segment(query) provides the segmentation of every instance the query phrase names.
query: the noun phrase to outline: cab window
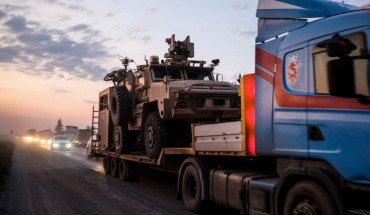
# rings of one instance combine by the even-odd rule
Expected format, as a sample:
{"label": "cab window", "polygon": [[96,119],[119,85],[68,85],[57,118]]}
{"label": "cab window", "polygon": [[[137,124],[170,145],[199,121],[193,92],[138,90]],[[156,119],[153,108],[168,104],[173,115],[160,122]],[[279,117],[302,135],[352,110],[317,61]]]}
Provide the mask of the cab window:
{"label": "cab window", "polygon": [[179,69],[162,69],[154,68],[153,71],[154,79],[159,79],[164,80],[162,79],[166,76],[170,76],[170,79],[182,79],[181,73]]}
{"label": "cab window", "polygon": [[[314,67],[315,93],[320,94],[329,94],[328,78],[327,73],[327,63],[331,60],[339,58],[337,57],[329,57],[326,52],[325,48],[322,48],[315,46],[312,51]],[[357,59],[353,61],[354,65],[354,72],[355,86],[356,94],[360,94],[362,95],[369,96],[370,92],[369,82],[368,61],[367,59]],[[351,52],[348,56],[361,56],[367,54],[365,38],[366,40],[365,34],[361,33],[355,33],[344,37],[348,39],[355,45],[356,45],[356,49]]]}
{"label": "cab window", "polygon": [[186,71],[187,78],[190,80],[213,80],[212,78],[212,74],[208,71]]}

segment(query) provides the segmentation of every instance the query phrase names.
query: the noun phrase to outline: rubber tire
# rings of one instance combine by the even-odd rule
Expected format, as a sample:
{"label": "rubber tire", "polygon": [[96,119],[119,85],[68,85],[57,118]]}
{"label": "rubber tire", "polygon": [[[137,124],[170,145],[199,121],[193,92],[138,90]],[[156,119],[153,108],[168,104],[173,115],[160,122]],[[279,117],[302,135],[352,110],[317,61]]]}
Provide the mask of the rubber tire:
{"label": "rubber tire", "polygon": [[121,154],[126,154],[130,153],[130,145],[131,145],[129,141],[130,141],[128,128],[127,125],[122,125],[124,126],[115,126],[114,136],[114,140],[115,148],[116,153]]}
{"label": "rubber tire", "polygon": [[[308,211],[313,212],[316,212],[312,214],[333,215],[338,214],[335,205],[329,195],[322,187],[315,183],[311,181],[306,180],[297,183],[290,189],[285,200],[284,205],[284,215],[301,214],[309,214]],[[298,209],[300,211],[293,212]]]}
{"label": "rubber tire", "polygon": [[157,112],[153,112],[148,115],[148,116],[145,123],[145,135],[144,139],[146,151],[149,158],[154,159],[158,158],[162,149],[165,144],[166,140],[165,130],[162,126],[162,121],[158,113]]}
{"label": "rubber tire", "polygon": [[119,160],[115,158],[111,158],[110,161],[110,172],[111,170],[110,174],[114,177],[118,177],[118,166]]}
{"label": "rubber tire", "polygon": [[188,165],[184,171],[182,179],[182,195],[184,204],[187,209],[195,213],[197,213],[200,211],[204,204],[201,197],[202,188],[200,176],[197,170],[192,164]]}
{"label": "rubber tire", "polygon": [[117,86],[112,89],[110,99],[110,113],[112,121],[115,126],[127,125],[130,122],[132,109],[131,108],[131,97],[130,93],[126,87],[122,86]]}
{"label": "rubber tire", "polygon": [[133,165],[131,162],[124,160],[120,160],[118,168],[118,173],[120,180],[125,181],[132,181],[137,180],[139,175],[138,172],[137,166]]}
{"label": "rubber tire", "polygon": [[107,175],[111,173],[110,164],[110,160],[111,158],[107,156],[104,156],[103,158],[103,162],[104,174]]}

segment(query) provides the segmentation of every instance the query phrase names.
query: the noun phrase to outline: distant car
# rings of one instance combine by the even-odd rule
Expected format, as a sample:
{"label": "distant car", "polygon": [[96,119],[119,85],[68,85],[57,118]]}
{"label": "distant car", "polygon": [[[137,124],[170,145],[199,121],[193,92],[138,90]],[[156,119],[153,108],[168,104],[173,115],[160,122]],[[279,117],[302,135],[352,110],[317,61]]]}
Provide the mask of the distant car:
{"label": "distant car", "polygon": [[75,144],[80,147],[84,147],[88,144],[86,143],[90,140],[75,140],[74,143]]}
{"label": "distant car", "polygon": [[71,150],[72,146],[72,144],[70,140],[64,135],[56,135],[52,140],[50,145],[50,149],[53,150]]}

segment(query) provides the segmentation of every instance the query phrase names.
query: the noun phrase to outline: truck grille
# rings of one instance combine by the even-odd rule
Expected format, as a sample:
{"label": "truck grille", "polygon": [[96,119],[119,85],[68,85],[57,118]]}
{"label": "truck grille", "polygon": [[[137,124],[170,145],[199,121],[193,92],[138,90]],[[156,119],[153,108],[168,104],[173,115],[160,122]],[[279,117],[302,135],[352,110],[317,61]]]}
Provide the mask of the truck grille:
{"label": "truck grille", "polygon": [[192,103],[191,107],[194,108],[202,108],[204,106],[205,98],[204,96],[193,96],[192,101]]}

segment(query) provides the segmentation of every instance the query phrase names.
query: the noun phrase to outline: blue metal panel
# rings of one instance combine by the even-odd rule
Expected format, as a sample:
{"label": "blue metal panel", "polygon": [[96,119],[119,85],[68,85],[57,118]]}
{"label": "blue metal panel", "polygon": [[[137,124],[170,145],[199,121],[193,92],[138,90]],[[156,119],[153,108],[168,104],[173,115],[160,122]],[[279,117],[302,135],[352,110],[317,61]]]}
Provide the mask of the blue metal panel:
{"label": "blue metal panel", "polygon": [[319,127],[324,137],[324,141],[309,141],[309,154],[310,158],[324,160],[330,164],[348,181],[355,183],[362,183],[370,185],[370,142],[369,138],[370,132],[370,111],[349,110],[311,109],[308,112],[308,123],[313,124]]}
{"label": "blue metal panel", "polygon": [[298,29],[289,33],[284,41],[281,46],[281,49],[285,49],[289,47],[295,46],[301,43],[305,43],[310,40],[328,35],[332,35],[335,33],[343,31],[347,29],[350,29],[362,26],[370,26],[370,14],[369,10],[359,10],[361,11],[356,11],[327,18],[318,20],[313,22],[309,23],[303,28]]}
{"label": "blue metal panel", "polygon": [[[274,139],[275,145],[274,154],[278,156],[303,157],[304,158],[308,157],[308,147],[307,124],[307,116],[306,103],[300,104],[303,106],[297,107],[280,107],[275,101],[274,106]],[[285,92],[290,95],[298,95],[304,98],[308,91],[308,63],[307,48],[296,47],[297,50],[291,50],[294,48],[287,50],[281,50],[279,53],[279,57],[283,59],[284,64],[282,66],[282,77],[283,81],[282,87]]]}
{"label": "blue metal panel", "polygon": [[[272,114],[273,104],[273,86],[275,62],[275,55],[278,50],[282,40],[282,38],[277,39],[266,43],[257,44],[256,48],[264,51],[261,51],[270,57],[265,56],[257,54],[261,52],[256,51],[256,68],[255,87],[256,91],[255,98],[255,134],[256,146],[255,150],[257,155],[263,155],[272,156],[273,154],[272,120],[273,116]],[[257,72],[259,69],[263,74],[264,72],[264,76],[262,76]],[[269,77],[270,83],[266,77]]]}
{"label": "blue metal panel", "polygon": [[[317,107],[308,109],[308,124],[317,126],[323,134],[324,140],[318,141],[309,141],[309,157],[315,159],[324,160],[334,167],[345,180],[349,182],[370,185],[370,141],[369,137],[370,133],[370,109],[369,105],[364,105],[362,109],[350,108],[359,105],[357,99],[342,99],[333,104],[334,108],[321,108]],[[311,86],[310,91],[312,96],[309,95],[308,102],[313,103],[319,98],[323,106],[326,99],[333,99],[333,97],[326,95],[314,95],[314,72],[311,66],[310,71]],[[370,47],[370,30],[363,31],[363,28],[353,28],[343,30],[340,34],[350,34],[354,32],[362,31],[367,35],[367,50],[369,53]],[[312,43],[311,50],[314,45],[328,38],[326,37],[309,42]],[[340,105],[345,102],[349,107],[340,109],[334,107]],[[370,63],[368,66],[368,78],[370,75]],[[312,58],[309,62],[313,63]]]}
{"label": "blue metal panel", "polygon": [[356,7],[351,5],[344,4],[339,2],[334,2],[326,0],[264,0],[260,0],[258,6],[257,13],[257,17],[262,18],[302,18],[325,17],[331,16],[333,15],[347,12],[356,9]]}
{"label": "blue metal panel", "polygon": [[255,137],[256,145],[255,150],[257,155],[273,155],[272,129],[272,108],[273,86],[265,80],[258,76],[256,76],[255,79],[256,92],[255,97],[255,114],[256,118],[255,125]]}

